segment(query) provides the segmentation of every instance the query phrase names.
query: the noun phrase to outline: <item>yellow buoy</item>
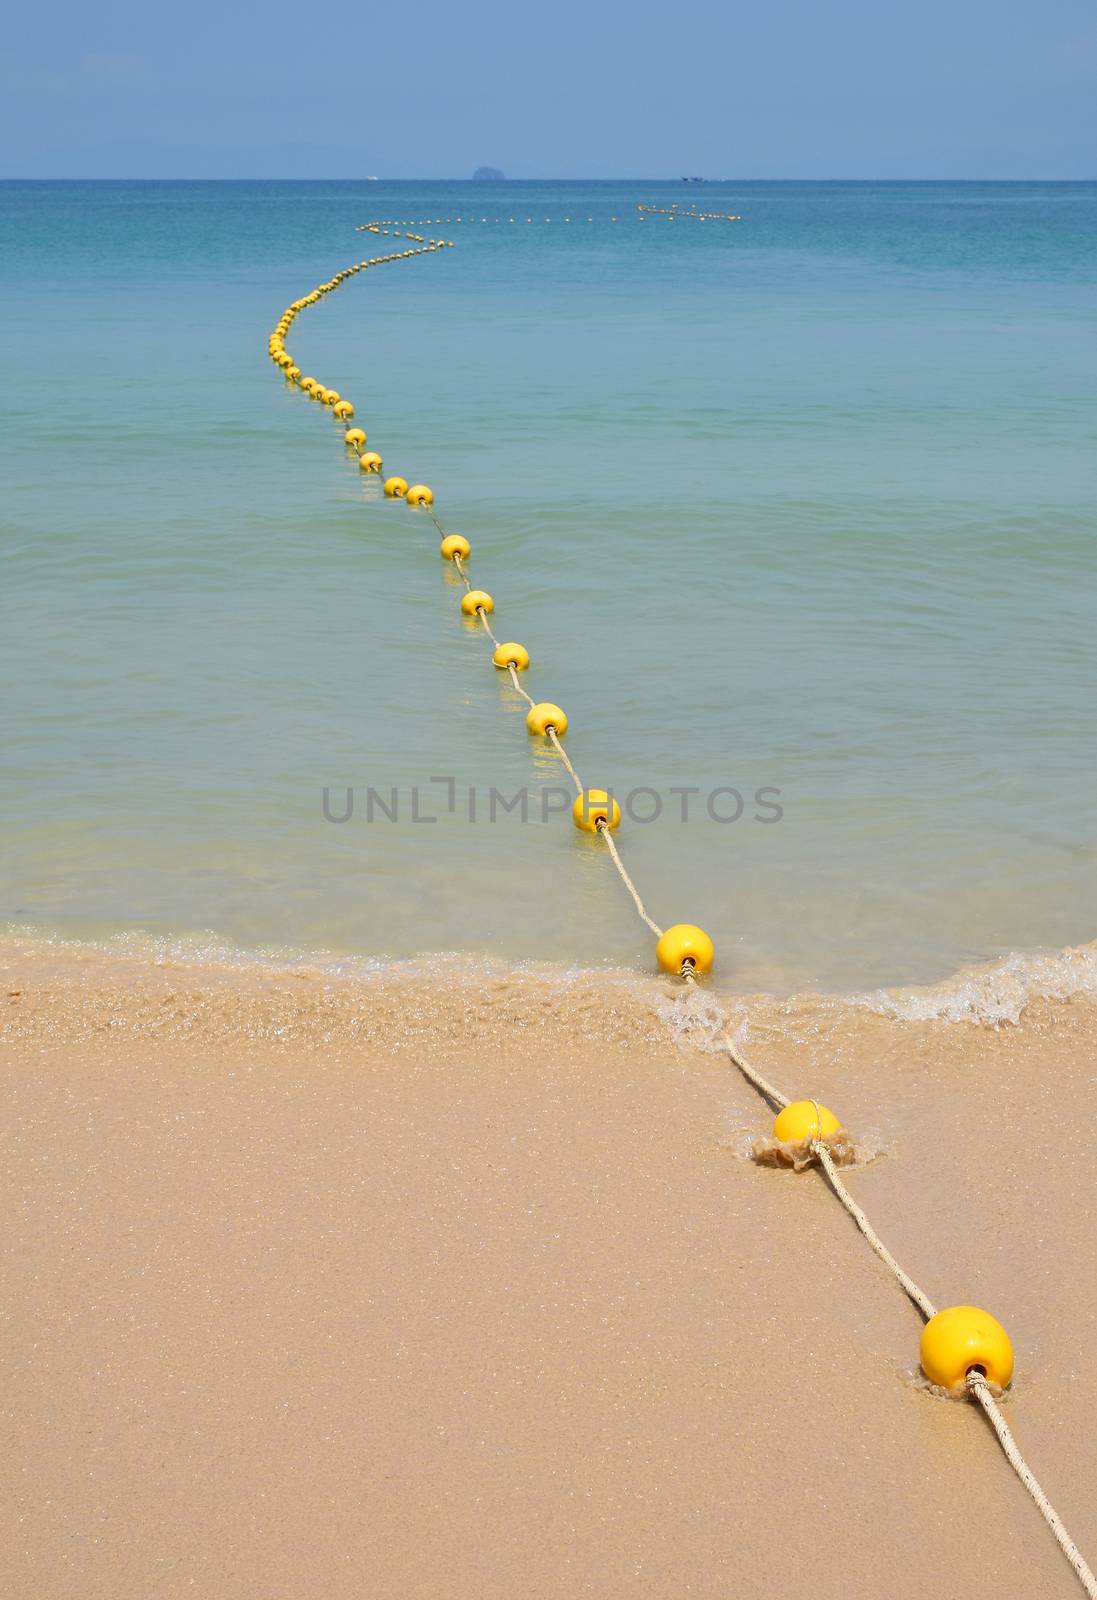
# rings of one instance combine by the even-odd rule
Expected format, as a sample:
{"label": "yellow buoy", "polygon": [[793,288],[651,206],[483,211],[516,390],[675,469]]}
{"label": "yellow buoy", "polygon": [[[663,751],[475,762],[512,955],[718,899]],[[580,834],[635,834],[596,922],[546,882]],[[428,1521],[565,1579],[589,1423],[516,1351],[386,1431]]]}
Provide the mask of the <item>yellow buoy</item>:
{"label": "yellow buoy", "polygon": [[345,441],[348,446],[353,447],[363,447],[367,441],[367,435],[361,428],[349,428],[345,434]]}
{"label": "yellow buoy", "polygon": [[463,536],[459,534],[449,534],[442,539],[440,545],[440,554],[445,558],[451,560],[458,557],[466,560],[471,552],[470,542]]}
{"label": "yellow buoy", "polygon": [[667,972],[680,975],[687,962],[691,963],[694,970],[702,973],[711,970],[715,953],[712,941],[702,929],[693,925],[682,924],[670,927],[659,938],[656,952],[659,963]]}
{"label": "yellow buoy", "polygon": [[342,420],[347,420],[353,417],[354,413],[354,407],[351,402],[344,400],[340,400],[332,407],[333,415]]}
{"label": "yellow buoy", "polygon": [[399,476],[392,476],[385,480],[384,487],[384,494],[389,497],[403,497],[407,492],[408,486],[406,480]]}
{"label": "yellow buoy", "polygon": [[1004,1328],[992,1315],[974,1306],[958,1305],[938,1311],[926,1324],[921,1335],[920,1360],[924,1372],[931,1382],[948,1389],[960,1389],[972,1369],[982,1369],[989,1381],[1003,1389],[1009,1386],[1013,1373],[1013,1353],[1010,1340]]}
{"label": "yellow buoy", "polygon": [[382,456],[376,452],[366,451],[359,456],[359,464],[362,470],[374,473],[379,472],[383,464]]}
{"label": "yellow buoy", "polygon": [[323,404],[327,404],[327,399],[329,392],[325,386],[318,384],[311,392],[313,398]]}
{"label": "yellow buoy", "polygon": [[529,667],[530,659],[528,651],[520,644],[513,642],[506,642],[499,645],[493,656],[493,663],[496,667],[504,670],[512,665],[517,669],[523,670]]}
{"label": "yellow buoy", "polygon": [[484,590],[471,589],[463,596],[460,603],[461,610],[465,615],[472,616],[479,610],[489,613],[494,612],[494,601],[492,596]]}
{"label": "yellow buoy", "polygon": [[333,407],[341,401],[340,393],[332,389],[326,389],[323,396],[325,404]]}
{"label": "yellow buoy", "polygon": [[306,376],[300,379],[300,386],[303,391],[310,394],[318,387],[317,380],[310,376]]}
{"label": "yellow buoy", "polygon": [[775,1120],[773,1127],[773,1137],[779,1141],[800,1143],[808,1139],[827,1138],[841,1130],[841,1124],[829,1108],[810,1100],[795,1101],[783,1108]]}
{"label": "yellow buoy", "polygon": [[285,375],[288,380],[295,381],[300,377],[300,369],[295,365],[291,365],[285,369]]}
{"label": "yellow buoy", "polygon": [[545,735],[551,727],[558,735],[565,734],[568,724],[567,716],[559,706],[552,703],[545,702],[534,705],[527,714],[527,726],[531,734]]}
{"label": "yellow buoy", "polygon": [[572,810],[574,824],[583,831],[596,832],[600,822],[612,829],[618,828],[621,818],[620,807],[616,799],[603,789],[588,789],[576,798]]}
{"label": "yellow buoy", "polygon": [[428,506],[432,504],[434,499],[432,490],[424,485],[416,484],[406,490],[406,500],[409,505],[415,506],[424,505]]}

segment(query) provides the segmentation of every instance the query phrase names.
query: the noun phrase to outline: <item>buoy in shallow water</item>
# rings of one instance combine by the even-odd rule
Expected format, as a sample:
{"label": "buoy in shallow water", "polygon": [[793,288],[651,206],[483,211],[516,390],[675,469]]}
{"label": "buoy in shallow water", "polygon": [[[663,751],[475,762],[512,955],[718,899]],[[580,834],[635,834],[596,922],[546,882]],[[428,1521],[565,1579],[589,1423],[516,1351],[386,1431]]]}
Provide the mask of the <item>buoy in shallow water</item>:
{"label": "buoy in shallow water", "polygon": [[367,435],[361,428],[349,428],[345,434],[345,441],[348,446],[360,448],[367,442]]}
{"label": "buoy in shallow water", "polygon": [[422,505],[427,506],[432,505],[434,498],[432,490],[424,485],[414,485],[407,489],[406,497],[407,505],[416,506]]}
{"label": "buoy in shallow water", "polygon": [[826,1106],[810,1100],[801,1100],[792,1103],[782,1109],[773,1124],[773,1137],[779,1141],[800,1143],[808,1139],[824,1139],[841,1130],[841,1123]]}
{"label": "buoy in shallow water", "polygon": [[462,598],[460,604],[461,611],[468,616],[475,616],[480,609],[489,614],[494,611],[494,601],[492,596],[484,590],[471,589]]}
{"label": "buoy in shallow water", "polygon": [[470,542],[463,536],[459,534],[449,534],[442,539],[440,545],[440,554],[445,558],[451,560],[457,558],[466,559],[470,556],[471,550]]}
{"label": "buoy in shallow water", "polygon": [[520,644],[513,642],[504,642],[499,645],[493,655],[493,663],[496,667],[504,670],[512,665],[519,670],[523,670],[529,667],[530,659],[528,651]]}
{"label": "buoy in shallow water", "polygon": [[373,473],[379,472],[383,464],[381,456],[376,452],[364,451],[359,457],[360,469]]}
{"label": "buoy in shallow water", "polygon": [[527,717],[527,727],[532,734],[546,735],[551,727],[558,736],[565,733],[568,725],[568,718],[562,709],[555,703],[536,703],[529,711]]}
{"label": "buoy in shallow water", "polygon": [[611,797],[607,791],[600,789],[588,789],[576,798],[572,810],[574,824],[583,831],[596,832],[600,822],[612,829],[618,828],[621,817],[620,806],[615,798]]}
{"label": "buoy in shallow water", "polygon": [[407,492],[408,486],[406,480],[398,476],[392,476],[385,480],[384,487],[384,494],[389,497],[403,497]]}
{"label": "buoy in shallow water", "polygon": [[711,969],[715,953],[712,941],[704,931],[695,925],[683,924],[670,927],[659,938],[656,951],[658,962],[666,971],[675,975],[681,975],[687,963],[691,964],[693,970],[704,973]]}
{"label": "buoy in shallow water", "polygon": [[957,1305],[938,1311],[924,1326],[920,1346],[920,1363],[925,1374],[931,1382],[948,1389],[962,1389],[969,1372],[981,1368],[989,1381],[1003,1389],[1009,1386],[1013,1373],[1013,1354],[1011,1342],[1004,1328],[992,1315],[975,1306]]}

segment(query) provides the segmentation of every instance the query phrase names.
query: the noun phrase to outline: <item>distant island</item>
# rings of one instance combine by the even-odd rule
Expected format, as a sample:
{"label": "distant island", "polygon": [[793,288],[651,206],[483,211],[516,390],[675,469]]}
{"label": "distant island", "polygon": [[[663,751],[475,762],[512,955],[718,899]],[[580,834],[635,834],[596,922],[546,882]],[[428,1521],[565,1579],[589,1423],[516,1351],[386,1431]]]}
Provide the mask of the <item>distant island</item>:
{"label": "distant island", "polygon": [[501,181],[505,179],[505,174],[500,170],[493,167],[483,166],[476,169],[472,176],[473,181]]}

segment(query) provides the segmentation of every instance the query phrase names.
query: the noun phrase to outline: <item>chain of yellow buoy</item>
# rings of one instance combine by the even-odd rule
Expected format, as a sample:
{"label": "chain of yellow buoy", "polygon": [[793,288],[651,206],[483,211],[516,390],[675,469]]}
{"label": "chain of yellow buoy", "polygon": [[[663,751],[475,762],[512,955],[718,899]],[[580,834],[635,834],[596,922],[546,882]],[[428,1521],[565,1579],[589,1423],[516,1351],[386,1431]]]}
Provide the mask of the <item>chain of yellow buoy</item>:
{"label": "chain of yellow buoy", "polygon": [[[473,588],[462,564],[471,554],[471,545],[463,535],[447,534],[433,510],[433,491],[424,484],[411,484],[398,474],[384,479],[384,494],[391,499],[403,498],[409,506],[427,509],[441,537],[440,554],[456,564],[466,590],[461,602],[462,613],[481,622],[495,646],[493,665],[507,672],[528,705],[527,728],[531,735],[546,738],[567,770],[578,792],[571,812],[575,826],[607,840],[611,859],[644,923],[657,936],[656,958],[664,970],[676,976],[710,971],[716,953],[709,935],[695,925],[682,923],[663,929],[650,917],[609,833],[621,823],[621,807],[611,791],[595,788],[585,789],[561,742],[569,724],[564,710],[553,702],[535,702],[518,683],[518,672],[529,668],[529,651],[515,642],[499,643],[486,618],[495,609],[492,595]],[[270,355],[291,382],[330,407],[335,417],[348,422],[354,415],[353,404],[310,377],[301,377],[300,368],[285,347],[285,337],[298,314],[365,268],[438,250],[446,241],[426,240],[420,233],[404,232],[420,248],[391,253],[348,267],[285,310],[269,339]],[[384,459],[374,451],[366,451],[367,435],[362,428],[348,428],[344,438],[366,472],[381,472]],[[358,230],[384,234],[386,224],[374,220]]]}
{"label": "chain of yellow buoy", "polygon": [[[1097,1600],[1097,1581],[1021,1454],[990,1388],[1007,1389],[1013,1377],[1013,1351],[1007,1332],[994,1317],[977,1307],[961,1305],[938,1310],[891,1254],[841,1179],[828,1144],[842,1128],[831,1109],[814,1099],[792,1101],[751,1066],[728,1033],[723,1042],[732,1063],[779,1112],[772,1127],[775,1140],[799,1146],[818,1161],[835,1196],[925,1319],[920,1346],[920,1365],[929,1380],[940,1387],[974,1397],[988,1417],[1009,1462],[1048,1525],[1090,1600]],[[462,613],[480,624],[494,646],[493,665],[508,672],[513,686],[528,705],[527,728],[550,742],[577,787],[572,816],[577,826],[602,838],[639,914],[657,938],[659,964],[691,985],[713,964],[713,945],[702,929],[682,924],[664,931],[651,919],[625,868],[611,833],[620,823],[620,808],[610,792],[585,788],[561,741],[569,722],[561,707],[532,699],[517,676],[531,664],[528,651],[520,643],[499,641],[488,619],[495,609],[492,595],[473,586],[465,568],[472,546],[464,535],[447,533],[433,509],[433,491],[392,475],[383,481],[385,495],[427,510],[441,539],[440,555],[453,562],[465,589],[460,603]],[[285,309],[269,339],[269,353],[287,379],[345,423],[355,416],[353,404],[302,373],[285,346],[285,337],[299,313],[366,268],[437,251],[452,243],[407,232],[403,235],[420,246],[356,262]],[[360,428],[346,428],[345,439],[365,472],[380,473],[382,456],[365,450],[368,435]],[[379,235],[395,224],[371,222],[359,229]]]}

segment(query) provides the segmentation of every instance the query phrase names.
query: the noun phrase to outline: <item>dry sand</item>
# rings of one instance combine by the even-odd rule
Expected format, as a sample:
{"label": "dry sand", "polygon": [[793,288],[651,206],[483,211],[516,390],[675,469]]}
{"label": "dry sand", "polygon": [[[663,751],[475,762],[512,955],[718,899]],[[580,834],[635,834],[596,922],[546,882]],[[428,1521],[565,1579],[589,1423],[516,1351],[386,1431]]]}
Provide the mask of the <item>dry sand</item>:
{"label": "dry sand", "polygon": [[[1078,1586],[975,1408],[931,1396],[914,1379],[920,1321],[815,1173],[763,1170],[741,1155],[739,1129],[767,1130],[768,1113],[724,1057],[672,1042],[661,984],[398,973],[369,981],[8,948],[3,1002],[4,1208],[3,1592],[13,1600],[306,1600],[640,1597],[1074,1597]],[[938,1303],[982,1302],[1010,1327],[1019,1363],[1007,1414],[1033,1466],[1090,1560],[1097,1556],[1097,1295],[1092,1118],[1097,1007],[1084,998],[1030,1003],[1017,1026],[900,1021],[824,1001],[748,1006],[750,1054],[785,1089],[823,1096],[855,1131],[879,1134],[885,1150],[848,1180],[895,1252]]]}

